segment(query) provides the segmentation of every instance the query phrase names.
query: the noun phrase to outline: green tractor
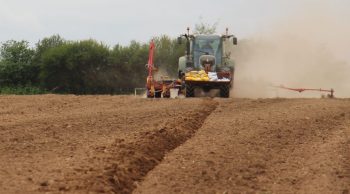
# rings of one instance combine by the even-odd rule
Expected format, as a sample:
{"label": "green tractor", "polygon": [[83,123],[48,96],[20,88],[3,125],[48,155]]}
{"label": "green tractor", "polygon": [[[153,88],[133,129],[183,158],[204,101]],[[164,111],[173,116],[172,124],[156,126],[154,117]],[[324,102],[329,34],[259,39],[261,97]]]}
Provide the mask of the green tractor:
{"label": "green tractor", "polygon": [[185,90],[185,97],[195,97],[195,89],[197,88],[201,89],[205,92],[208,92],[213,89],[220,89],[220,97],[228,98],[230,94],[230,90],[233,85],[234,63],[230,58],[230,54],[225,46],[229,43],[237,46],[237,38],[233,35],[228,35],[228,28],[225,35],[193,35],[189,33],[189,28],[187,28],[187,34],[181,35],[178,39],[178,43],[181,44],[184,38],[186,41],[186,55],[179,58],[178,69],[179,79],[183,80],[183,86]]}

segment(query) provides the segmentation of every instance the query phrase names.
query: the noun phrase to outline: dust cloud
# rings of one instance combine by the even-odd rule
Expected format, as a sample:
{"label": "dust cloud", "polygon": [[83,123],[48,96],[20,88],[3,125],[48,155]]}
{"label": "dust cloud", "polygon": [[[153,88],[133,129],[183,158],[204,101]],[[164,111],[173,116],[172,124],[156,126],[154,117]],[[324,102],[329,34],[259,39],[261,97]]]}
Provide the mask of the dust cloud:
{"label": "dust cloud", "polygon": [[241,40],[237,47],[232,48],[232,54],[236,63],[234,89],[232,92],[234,97],[264,98],[269,97],[320,97],[322,93],[318,92],[306,91],[302,93],[280,89],[272,86],[281,85],[297,88],[310,88],[335,89],[335,97],[350,97],[350,24],[343,15],[321,3],[317,6],[304,6],[294,14],[281,19],[277,22],[268,30],[265,29],[251,37]]}
{"label": "dust cloud", "polygon": [[156,69],[153,74],[154,79],[157,80],[168,79],[172,79],[173,77],[174,76],[169,76],[169,74],[166,69],[162,66],[158,67],[156,67]]}

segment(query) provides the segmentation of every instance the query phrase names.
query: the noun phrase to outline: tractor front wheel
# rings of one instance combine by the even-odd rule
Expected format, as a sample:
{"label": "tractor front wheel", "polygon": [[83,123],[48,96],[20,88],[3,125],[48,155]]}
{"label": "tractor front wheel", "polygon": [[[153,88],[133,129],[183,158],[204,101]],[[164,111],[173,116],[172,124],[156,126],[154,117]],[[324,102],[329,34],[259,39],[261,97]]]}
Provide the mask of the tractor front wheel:
{"label": "tractor front wheel", "polygon": [[230,94],[230,86],[227,84],[220,87],[220,97],[225,98],[229,98]]}
{"label": "tractor front wheel", "polygon": [[190,84],[186,84],[185,89],[186,87],[186,92],[185,90],[186,94],[186,97],[194,97],[194,87]]}
{"label": "tractor front wheel", "polygon": [[156,98],[161,98],[161,91],[155,91],[154,96]]}

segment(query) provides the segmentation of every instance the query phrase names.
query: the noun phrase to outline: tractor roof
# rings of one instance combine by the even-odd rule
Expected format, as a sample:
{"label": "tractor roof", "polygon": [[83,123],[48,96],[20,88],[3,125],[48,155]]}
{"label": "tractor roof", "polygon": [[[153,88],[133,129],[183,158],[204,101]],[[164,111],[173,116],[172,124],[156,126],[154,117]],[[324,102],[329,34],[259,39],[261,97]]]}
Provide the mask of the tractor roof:
{"label": "tractor roof", "polygon": [[199,35],[195,35],[195,38],[206,39],[214,39],[221,38],[221,36],[219,35],[207,35],[201,34]]}

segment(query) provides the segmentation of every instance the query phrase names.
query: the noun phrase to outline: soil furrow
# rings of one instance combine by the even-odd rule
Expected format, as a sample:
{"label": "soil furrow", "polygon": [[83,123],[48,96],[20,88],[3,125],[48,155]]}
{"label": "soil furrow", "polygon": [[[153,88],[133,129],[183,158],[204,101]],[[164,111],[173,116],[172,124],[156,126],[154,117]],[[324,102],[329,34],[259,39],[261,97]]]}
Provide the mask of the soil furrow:
{"label": "soil furrow", "polygon": [[[161,162],[165,154],[177,147],[193,136],[196,131],[200,128],[205,120],[217,106],[217,102],[209,99],[204,99],[200,106],[203,108],[194,110],[184,111],[181,115],[177,115],[172,119],[167,119],[161,126],[150,131],[136,130],[142,132],[137,132],[130,134],[125,138],[118,138],[111,144],[98,147],[96,149],[95,157],[89,159],[91,163],[100,165],[94,170],[89,169],[90,167],[80,169],[81,172],[88,172],[88,174],[80,173],[78,183],[76,180],[70,181],[65,180],[61,181],[57,181],[57,184],[43,188],[43,191],[63,191],[76,193],[88,190],[92,192],[123,193],[131,193],[133,190],[148,172]],[[73,173],[67,177],[76,177]],[[106,154],[100,155],[101,152]]]}
{"label": "soil furrow", "polygon": [[197,133],[195,137],[178,148],[149,174],[142,183],[135,191],[135,193],[245,193],[249,192],[268,193],[338,193],[347,192],[349,188],[348,164],[346,160],[348,153],[343,151],[348,147],[345,143],[349,141],[344,134],[348,127],[346,115],[350,115],[350,104],[340,100],[302,100],[286,100],[281,103],[271,103],[267,106],[261,106],[255,101],[236,102],[236,103],[221,101],[220,106],[211,114],[206,123]]}

